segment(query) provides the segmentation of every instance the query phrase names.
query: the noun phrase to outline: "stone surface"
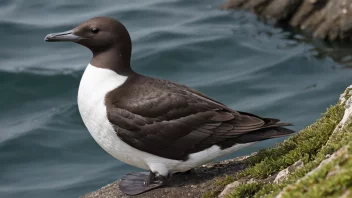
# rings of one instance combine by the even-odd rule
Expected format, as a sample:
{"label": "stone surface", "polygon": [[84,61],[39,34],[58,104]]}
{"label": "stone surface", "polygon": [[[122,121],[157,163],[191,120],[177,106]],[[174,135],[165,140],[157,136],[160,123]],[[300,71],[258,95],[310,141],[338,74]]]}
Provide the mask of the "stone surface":
{"label": "stone surface", "polygon": [[[240,170],[243,170],[246,166],[244,160],[249,156],[245,156],[216,163],[211,163],[194,169],[189,173],[186,174],[173,176],[169,182],[166,187],[157,189],[141,194],[143,195],[132,196],[135,198],[143,197],[144,198],[151,198],[174,197],[180,198],[187,197],[193,198],[198,197],[202,197],[205,192],[216,191],[221,192],[222,188],[221,186],[214,185],[215,181],[221,178],[225,178],[227,174],[228,176]],[[83,198],[126,198],[130,197],[123,194],[119,189],[119,181],[116,181],[94,192],[89,193],[81,197]]]}
{"label": "stone surface", "polygon": [[[333,154],[331,157],[322,161],[319,166],[314,169],[308,173],[302,178],[296,181],[296,183],[288,186],[283,189],[275,198],[283,198],[285,197],[285,193],[289,193],[292,189],[292,185],[293,186],[303,181],[311,175],[323,168],[326,164],[330,163],[335,160],[339,157],[343,156],[347,156],[346,158],[351,158],[348,155],[348,146],[344,146]],[[347,193],[349,193],[349,191],[347,191],[340,197],[342,197]],[[328,179],[327,177],[326,179]]]}
{"label": "stone surface", "polygon": [[229,194],[236,188],[243,183],[239,181],[236,181],[232,183],[227,185],[223,191],[222,191],[218,197],[219,198],[225,198],[227,194],[228,195]]}
{"label": "stone surface", "polygon": [[311,33],[313,37],[331,40],[352,40],[352,0],[228,0],[228,2],[221,6],[222,9],[243,9],[250,10],[258,15],[271,20],[273,19],[279,22],[287,23],[294,27],[297,27],[307,32]]}
{"label": "stone surface", "polygon": [[300,160],[298,161],[292,165],[285,169],[279,172],[273,182],[274,183],[281,183],[287,178],[289,174],[293,172],[298,168],[303,167],[304,163]]}

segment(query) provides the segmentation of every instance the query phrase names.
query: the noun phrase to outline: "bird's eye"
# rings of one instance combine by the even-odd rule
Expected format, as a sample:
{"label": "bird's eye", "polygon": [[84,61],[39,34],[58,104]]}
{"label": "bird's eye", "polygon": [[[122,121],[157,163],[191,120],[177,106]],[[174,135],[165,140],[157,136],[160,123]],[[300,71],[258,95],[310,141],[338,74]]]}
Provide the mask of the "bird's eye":
{"label": "bird's eye", "polygon": [[95,34],[99,32],[99,29],[98,28],[94,28],[90,30],[92,31],[91,32]]}

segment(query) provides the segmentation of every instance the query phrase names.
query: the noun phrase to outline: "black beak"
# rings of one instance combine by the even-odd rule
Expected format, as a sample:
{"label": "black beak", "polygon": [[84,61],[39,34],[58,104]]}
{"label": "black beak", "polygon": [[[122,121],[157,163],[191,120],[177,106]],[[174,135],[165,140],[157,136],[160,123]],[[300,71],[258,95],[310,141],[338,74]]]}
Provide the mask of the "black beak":
{"label": "black beak", "polygon": [[58,33],[52,33],[47,35],[44,39],[44,41],[51,42],[67,41],[76,42],[84,38],[73,34],[73,30],[69,30],[69,31]]}

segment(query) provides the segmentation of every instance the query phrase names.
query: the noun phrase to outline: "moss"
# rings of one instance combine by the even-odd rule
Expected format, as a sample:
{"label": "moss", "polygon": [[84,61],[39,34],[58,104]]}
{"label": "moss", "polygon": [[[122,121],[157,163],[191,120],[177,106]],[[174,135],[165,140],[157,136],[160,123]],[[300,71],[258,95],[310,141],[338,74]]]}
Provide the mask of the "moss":
{"label": "moss", "polygon": [[214,182],[214,185],[217,186],[225,186],[235,181],[235,177],[234,176],[230,176],[228,174],[225,178],[219,179]]}
{"label": "moss", "polygon": [[247,197],[260,198],[279,190],[283,188],[283,186],[282,184],[264,183],[255,183],[254,187],[253,184],[254,183],[250,184],[246,184],[242,185],[238,188],[237,188],[227,197],[232,198],[234,198],[241,197],[245,195],[251,195]]}
{"label": "moss", "polygon": [[331,162],[325,165],[317,171],[305,178],[300,182],[287,190],[283,193],[283,197],[320,197],[338,197],[349,188],[352,186],[352,162],[351,151],[348,155],[344,154]]}
{"label": "moss", "polygon": [[254,198],[261,198],[269,194],[277,194],[277,192],[278,192],[285,186],[282,184],[276,184],[270,183],[268,184],[264,184],[261,189],[262,190],[260,190],[255,194]]}
{"label": "moss", "polygon": [[[234,176],[230,176],[228,175],[224,178],[222,178],[215,181],[214,184],[215,187],[220,187],[224,188],[227,185],[235,181],[235,180]],[[220,192],[221,191],[217,191],[213,190],[214,191],[207,192],[203,194],[203,197],[206,198],[213,198],[217,197],[217,196]]]}
{"label": "moss", "polygon": [[343,116],[344,109],[342,105],[337,104],[337,105],[330,107],[324,115],[317,122],[303,130],[299,133],[273,148],[259,151],[257,155],[256,155],[248,160],[251,165],[255,164],[255,165],[237,174],[237,177],[251,176],[255,178],[265,178],[293,164],[300,159],[305,163],[307,163],[315,158],[321,148],[328,140],[334,129]]}
{"label": "moss", "polygon": [[344,93],[345,102],[344,103],[351,97],[352,93],[352,88],[347,88]]}
{"label": "moss", "polygon": [[[216,185],[225,185],[239,179],[246,177],[251,177],[259,179],[262,179],[274,174],[286,168],[301,159],[304,163],[304,167],[299,169],[289,176],[287,180],[281,184],[255,183],[241,185],[232,192],[228,197],[273,197],[286,186],[295,182],[300,178],[319,165],[322,160],[324,160],[326,155],[333,153],[347,143],[352,141],[352,136],[349,131],[345,130],[342,132],[332,134],[335,128],[342,118],[344,113],[344,107],[340,103],[329,108],[325,114],[312,125],[306,128],[299,133],[283,142],[278,144],[273,148],[266,149],[259,151],[257,155],[249,158],[245,161],[250,167],[233,176],[229,176],[221,180],[215,182]],[[345,137],[349,135],[351,139]]]}
{"label": "moss", "polygon": [[[352,186],[352,159],[343,166],[338,169],[343,169],[338,173],[331,177],[327,179],[325,178],[331,168],[334,172],[334,167],[332,167],[334,163],[326,166],[315,175],[313,175],[306,181],[302,182],[311,187],[306,194],[304,190],[303,192],[300,190],[293,193],[291,197],[295,194],[300,195],[307,197],[318,197],[316,198],[332,196],[335,197],[339,197],[348,187]],[[341,160],[346,160],[345,158]]]}
{"label": "moss", "polygon": [[206,198],[216,198],[219,193],[220,192],[214,191],[209,191],[211,192],[207,192],[203,194],[203,197]]}
{"label": "moss", "polygon": [[[293,197],[337,197],[344,193],[347,189],[352,188],[352,133],[351,135],[352,124],[351,123],[340,133],[336,133],[332,136],[336,136],[336,141],[331,141],[329,145],[327,145],[325,151],[331,149],[327,147],[333,147],[333,149],[348,145],[344,151],[335,159],[328,163],[324,165],[318,170],[312,174],[304,178],[298,183],[296,183],[289,188],[285,190],[282,196],[286,198]],[[289,178],[292,182],[298,179],[297,172]],[[320,164],[319,162],[314,164]]]}
{"label": "moss", "polygon": [[[328,142],[321,150],[317,155],[317,156],[314,160],[307,163],[303,168],[299,169],[289,176],[287,180],[282,184],[284,186],[281,188],[280,188],[264,197],[273,197],[285,186],[295,183],[296,181],[304,176],[309,172],[318,166],[326,157],[326,156],[335,152],[339,149],[345,145],[350,144],[352,143],[352,122],[351,122],[340,131],[336,133],[332,134]],[[317,184],[319,183],[315,184],[320,187],[330,189],[330,187],[327,187],[323,184]],[[315,195],[311,194],[309,196],[315,197]],[[316,176],[316,180],[320,177]],[[334,184],[335,181],[334,181],[330,184]],[[320,190],[318,191],[322,192],[324,191]],[[294,197],[296,196],[291,196]]]}
{"label": "moss", "polygon": [[252,183],[248,184],[244,184],[236,188],[231,194],[226,197],[230,198],[250,198],[254,197],[254,196],[261,188],[263,184],[259,183]]}
{"label": "moss", "polygon": [[352,123],[349,123],[343,130],[337,133],[334,133],[330,138],[328,144],[325,145],[321,150],[317,156],[315,160],[308,163],[304,166],[304,168],[298,170],[294,173],[287,178],[289,179],[285,182],[287,183],[291,183],[302,177],[307,173],[320,164],[326,157],[326,156],[331,154],[350,142],[352,142],[352,135],[351,131],[352,127]]}

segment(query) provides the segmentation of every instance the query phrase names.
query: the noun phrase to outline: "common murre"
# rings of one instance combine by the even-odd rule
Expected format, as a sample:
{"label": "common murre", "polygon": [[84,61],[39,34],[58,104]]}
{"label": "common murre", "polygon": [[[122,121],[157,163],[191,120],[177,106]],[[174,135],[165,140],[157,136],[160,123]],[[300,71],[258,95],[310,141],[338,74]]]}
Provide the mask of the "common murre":
{"label": "common murre", "polygon": [[235,111],[191,88],[164,80],[157,79],[141,75],[133,71],[130,66],[131,51],[132,47],[129,33],[123,25],[114,19],[105,17],[98,17],[89,20],[69,31],[61,33],[50,34],[45,37],[45,41],[72,41],[87,47],[93,52],[93,56],[82,77],[78,94],[78,104],[80,113],[85,124],[92,136],[103,149],[116,158],[126,163],[143,169],[150,170],[150,173],[134,173],[125,175],[120,183],[121,191],[132,196],[162,186],[173,173],[186,171],[211,161],[218,157],[228,154],[249,145],[262,140],[284,136],[294,132],[282,127],[290,124],[280,123],[278,119],[262,118],[248,113]]}

